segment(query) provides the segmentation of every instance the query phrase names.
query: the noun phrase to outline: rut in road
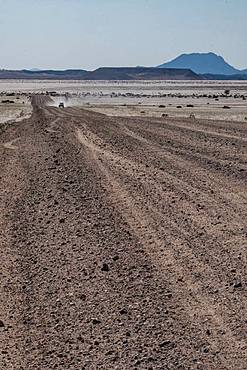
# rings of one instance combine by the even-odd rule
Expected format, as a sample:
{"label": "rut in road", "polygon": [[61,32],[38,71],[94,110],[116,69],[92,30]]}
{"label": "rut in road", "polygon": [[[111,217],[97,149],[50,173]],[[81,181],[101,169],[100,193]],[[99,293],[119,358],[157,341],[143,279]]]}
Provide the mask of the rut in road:
{"label": "rut in road", "polygon": [[2,348],[1,369],[51,369],[244,369],[246,364],[246,294],[245,290],[246,256],[246,124],[184,119],[114,118],[76,108],[59,109],[44,105],[49,101],[37,95],[33,100],[34,111],[31,118],[7,128],[0,136],[1,166],[1,237],[2,278],[0,308],[3,313],[0,339]]}

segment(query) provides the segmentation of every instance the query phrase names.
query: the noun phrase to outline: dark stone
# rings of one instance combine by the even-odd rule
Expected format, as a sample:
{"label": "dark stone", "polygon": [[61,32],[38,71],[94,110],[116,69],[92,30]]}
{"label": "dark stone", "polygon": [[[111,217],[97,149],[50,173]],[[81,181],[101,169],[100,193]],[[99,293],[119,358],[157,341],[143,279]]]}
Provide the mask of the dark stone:
{"label": "dark stone", "polygon": [[127,314],[128,313],[126,309],[124,308],[120,310],[120,314],[123,315]]}
{"label": "dark stone", "polygon": [[95,318],[93,320],[92,318],[92,322],[95,326],[96,325],[101,323],[101,321]]}
{"label": "dark stone", "polygon": [[238,281],[234,283],[233,286],[235,288],[241,288],[242,287],[242,283],[239,281]]}
{"label": "dark stone", "polygon": [[172,293],[166,293],[165,296],[167,298],[172,298]]}
{"label": "dark stone", "polygon": [[103,263],[103,265],[101,269],[102,271],[107,272],[109,271],[109,266],[105,263]]}
{"label": "dark stone", "polygon": [[160,349],[161,348],[170,347],[174,347],[174,344],[169,340],[167,340],[159,344]]}

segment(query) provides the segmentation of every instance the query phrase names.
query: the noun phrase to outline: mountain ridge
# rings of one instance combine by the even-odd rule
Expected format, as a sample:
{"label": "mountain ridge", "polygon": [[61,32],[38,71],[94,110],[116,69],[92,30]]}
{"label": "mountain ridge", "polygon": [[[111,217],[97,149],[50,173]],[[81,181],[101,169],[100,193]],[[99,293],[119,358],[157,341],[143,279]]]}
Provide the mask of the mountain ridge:
{"label": "mountain ridge", "polygon": [[[93,71],[89,71],[82,69],[50,70],[30,70],[26,69],[18,70],[14,70],[0,69],[0,79],[18,79],[29,80],[27,79],[48,80],[247,80],[247,70],[242,70],[233,69],[234,74],[224,73],[214,73],[210,72],[202,73],[196,73],[190,68],[178,68],[156,67],[149,67],[140,66],[136,67],[100,67]],[[224,59],[220,56],[220,61],[225,63]]]}
{"label": "mountain ridge", "polygon": [[66,70],[62,71],[50,70],[38,71],[22,70],[16,71],[4,70],[0,70],[0,79],[42,79],[83,80],[177,80],[181,79],[188,80],[199,80],[202,78],[197,74],[188,69],[171,69],[163,68],[165,69],[150,67],[101,67],[94,71],[76,70]]}

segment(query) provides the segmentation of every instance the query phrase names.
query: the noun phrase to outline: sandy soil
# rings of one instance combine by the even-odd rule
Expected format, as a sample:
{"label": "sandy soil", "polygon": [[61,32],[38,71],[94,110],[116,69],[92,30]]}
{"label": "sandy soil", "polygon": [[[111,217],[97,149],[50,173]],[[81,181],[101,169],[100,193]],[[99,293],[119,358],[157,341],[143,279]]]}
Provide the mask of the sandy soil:
{"label": "sandy soil", "polygon": [[[247,122],[247,103],[237,103],[228,99],[222,99],[217,104],[213,103],[209,103],[206,99],[201,99],[202,101],[194,103],[194,99],[188,98],[182,99],[184,100],[172,98],[174,99],[164,99],[157,102],[156,105],[151,104],[147,105],[146,102],[127,104],[88,104],[83,108],[93,111],[105,114],[109,116],[123,116],[134,117],[138,116],[147,117],[154,117],[158,118],[162,117],[181,118],[186,118],[193,117],[197,119],[201,119],[237,121]],[[222,108],[229,105],[230,109]]]}
{"label": "sandy soil", "polygon": [[[20,121],[31,116],[32,110],[31,102],[30,101],[29,97],[22,95],[16,94],[13,96],[8,96],[8,94],[0,93],[0,124],[11,121]],[[9,100],[11,102],[5,102]]]}
{"label": "sandy soil", "polygon": [[34,111],[31,118],[7,127],[0,135],[0,181],[1,185],[0,212],[1,273],[0,320],[1,369],[35,370],[116,369],[200,369],[235,370],[246,369],[246,222],[247,198],[246,194],[247,146],[246,123],[177,118],[111,117],[74,107],[60,109],[43,105],[50,99],[37,96],[33,98]]}

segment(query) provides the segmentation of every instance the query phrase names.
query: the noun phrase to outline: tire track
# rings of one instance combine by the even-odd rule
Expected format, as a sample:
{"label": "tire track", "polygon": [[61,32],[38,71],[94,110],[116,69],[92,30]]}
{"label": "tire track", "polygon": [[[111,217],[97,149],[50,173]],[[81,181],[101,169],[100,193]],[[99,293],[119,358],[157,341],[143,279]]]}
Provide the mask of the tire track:
{"label": "tire track", "polygon": [[[244,172],[246,155],[246,125],[239,123],[142,118],[113,118],[74,107],[62,109],[48,106],[49,98],[35,95],[32,100],[34,111],[31,118],[7,128],[0,135],[1,229],[0,233],[2,270],[0,307],[1,311],[0,323],[1,369],[45,370],[58,369],[68,370],[81,369],[174,369],[237,370],[246,368],[246,221],[246,185]],[[17,150],[11,150],[15,140],[20,138]]]}

